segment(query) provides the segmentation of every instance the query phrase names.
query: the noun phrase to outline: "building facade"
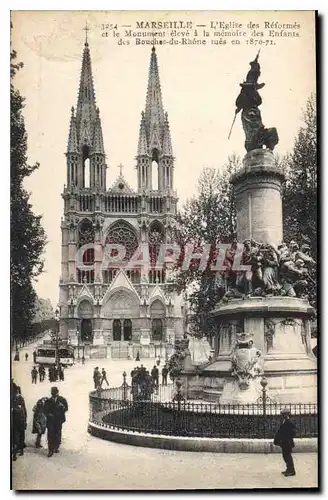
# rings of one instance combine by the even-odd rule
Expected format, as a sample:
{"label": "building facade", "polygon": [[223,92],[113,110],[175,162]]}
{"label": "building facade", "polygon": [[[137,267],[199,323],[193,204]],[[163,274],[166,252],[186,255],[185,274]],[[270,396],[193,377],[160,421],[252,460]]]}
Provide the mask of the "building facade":
{"label": "building facade", "polygon": [[[60,335],[74,345],[86,344],[110,346],[110,354],[114,357],[134,356],[137,350],[144,356],[157,354],[183,335],[183,302],[180,296],[170,290],[170,265],[160,266],[158,258],[163,245],[172,243],[177,206],[177,195],[173,188],[174,172],[174,162],[168,117],[163,108],[157,58],[154,46],[151,52],[145,110],[142,112],[136,160],[137,189],[132,189],[125,180],[121,169],[118,178],[107,188],[106,172],[107,168],[100,113],[96,103],[89,44],[85,41],[77,104],[76,110],[72,107],[67,150],[67,184],[62,195],[64,202],[64,214],[61,225],[62,237],[62,259],[60,283]],[[157,185],[153,185],[153,170],[156,169]],[[139,252],[144,265],[138,265],[137,256]],[[144,256],[149,252],[149,260]]]}

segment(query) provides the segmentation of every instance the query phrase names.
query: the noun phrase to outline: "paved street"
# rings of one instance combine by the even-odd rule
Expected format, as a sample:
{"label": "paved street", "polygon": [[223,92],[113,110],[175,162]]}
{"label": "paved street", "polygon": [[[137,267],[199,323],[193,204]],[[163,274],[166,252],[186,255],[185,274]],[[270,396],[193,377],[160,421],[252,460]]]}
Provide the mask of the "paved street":
{"label": "paved street", "polygon": [[[89,490],[134,490],[151,489],[174,490],[179,489],[250,488],[315,487],[317,483],[317,454],[295,454],[296,476],[285,478],[279,472],[284,469],[281,455],[228,454],[181,452],[136,447],[107,442],[91,436],[87,433],[88,411],[88,393],[93,387],[92,373],[95,366],[105,367],[110,385],[116,386],[122,384],[122,373],[125,369],[128,374],[135,365],[143,363],[147,368],[152,368],[154,361],[141,360],[138,364],[134,361],[87,360],[85,366],[77,365],[65,370],[65,382],[57,382],[61,394],[67,398],[69,406],[67,421],[63,427],[63,443],[59,454],[47,459],[46,440],[43,436],[44,448],[39,450],[34,447],[35,436],[31,434],[32,418],[32,408],[39,397],[49,394],[51,385],[48,381],[35,385],[31,384],[32,355],[33,347],[20,350],[20,362],[13,362],[13,374],[15,382],[20,385],[26,402],[28,413],[28,423],[25,455],[13,463],[13,488],[20,490],[28,489]],[[24,357],[27,350],[30,360],[26,363]]]}

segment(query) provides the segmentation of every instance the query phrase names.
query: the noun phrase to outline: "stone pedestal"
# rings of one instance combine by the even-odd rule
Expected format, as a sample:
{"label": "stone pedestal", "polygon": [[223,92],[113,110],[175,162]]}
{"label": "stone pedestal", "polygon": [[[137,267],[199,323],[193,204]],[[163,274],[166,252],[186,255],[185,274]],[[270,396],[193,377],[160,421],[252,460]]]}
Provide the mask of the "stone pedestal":
{"label": "stone pedestal", "polygon": [[220,404],[253,404],[257,402],[261,395],[261,391],[260,378],[251,384],[249,388],[243,391],[240,388],[236,380],[227,381],[224,386],[222,392],[220,399]]}
{"label": "stone pedestal", "polygon": [[231,177],[231,181],[234,186],[235,192],[237,219],[237,233],[239,243],[251,238],[262,243],[272,243],[277,245],[283,241],[282,207],[281,192],[284,176],[282,172],[275,167],[275,161],[273,153],[267,149],[258,149],[248,152],[245,156],[243,162],[243,168]]}

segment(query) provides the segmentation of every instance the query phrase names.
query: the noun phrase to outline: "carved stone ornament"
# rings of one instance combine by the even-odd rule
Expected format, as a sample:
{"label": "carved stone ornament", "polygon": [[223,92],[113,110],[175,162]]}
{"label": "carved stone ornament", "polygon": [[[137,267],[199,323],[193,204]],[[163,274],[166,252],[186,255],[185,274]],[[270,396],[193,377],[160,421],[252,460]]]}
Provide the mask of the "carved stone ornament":
{"label": "carved stone ornament", "polygon": [[260,361],[262,353],[253,346],[253,342],[250,335],[244,333],[240,334],[237,334],[236,344],[232,353],[231,364],[232,375],[237,379],[240,390],[247,390],[251,381],[262,374],[263,370]]}

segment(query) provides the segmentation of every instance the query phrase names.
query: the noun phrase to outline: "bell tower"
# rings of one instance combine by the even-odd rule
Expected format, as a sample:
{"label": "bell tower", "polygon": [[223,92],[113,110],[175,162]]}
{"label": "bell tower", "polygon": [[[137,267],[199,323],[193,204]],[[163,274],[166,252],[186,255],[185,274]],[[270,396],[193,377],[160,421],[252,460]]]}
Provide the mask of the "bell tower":
{"label": "bell tower", "polygon": [[[139,191],[157,191],[161,193],[169,193],[173,191],[173,183],[174,161],[168,117],[163,108],[158,65],[155,47],[152,48],[149,70],[145,111],[142,112],[141,118],[137,156],[138,188]],[[153,185],[154,171],[156,168],[156,185]]]}
{"label": "bell tower", "polygon": [[67,158],[67,188],[76,187],[79,189],[92,189],[97,188],[106,191],[106,163],[101,122],[100,117],[99,109],[96,105],[95,93],[94,89],[89,46],[86,35],[83,54],[78,98],[76,110],[72,106],[68,143],[66,156]]}

